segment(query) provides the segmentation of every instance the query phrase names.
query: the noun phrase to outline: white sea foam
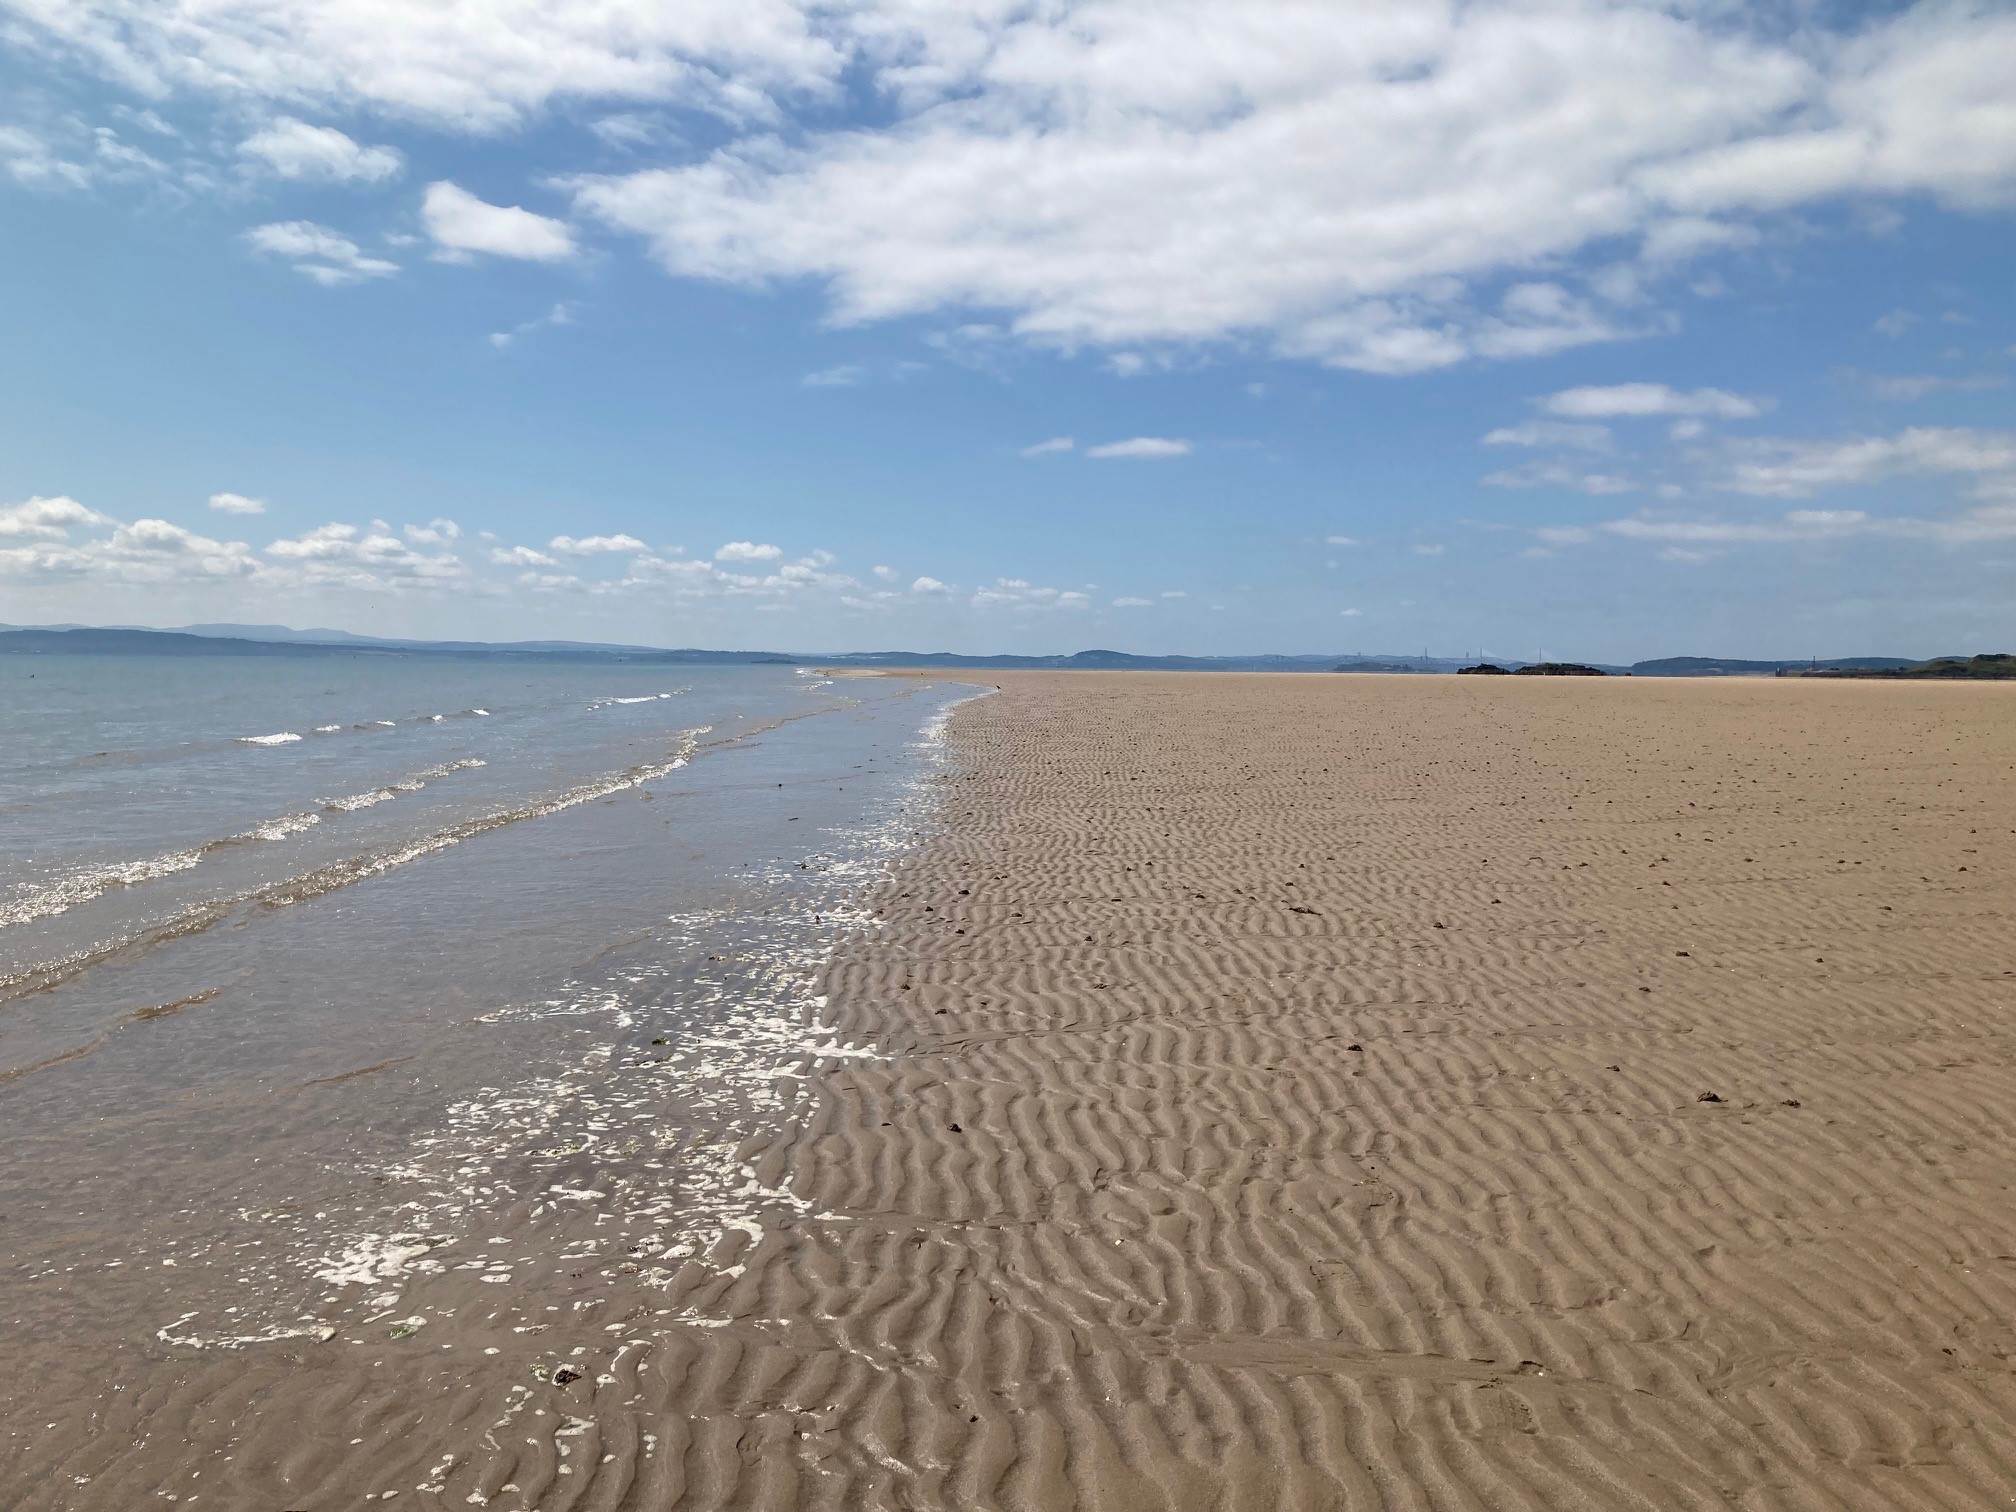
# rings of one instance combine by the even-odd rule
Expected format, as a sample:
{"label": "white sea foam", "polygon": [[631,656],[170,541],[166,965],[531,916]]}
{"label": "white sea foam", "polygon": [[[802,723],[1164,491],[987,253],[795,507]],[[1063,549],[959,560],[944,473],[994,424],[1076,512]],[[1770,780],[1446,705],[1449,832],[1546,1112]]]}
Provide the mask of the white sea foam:
{"label": "white sea foam", "polygon": [[321,822],[319,815],[310,812],[285,815],[257,826],[248,833],[249,837],[270,841],[279,840],[301,832]]}
{"label": "white sea foam", "polygon": [[590,700],[589,707],[591,711],[613,706],[636,705],[671,699],[690,691],[687,687],[669,691],[644,695],[622,696],[607,696]]}
{"label": "white sea foam", "polygon": [[60,914],[117,889],[134,886],[195,867],[202,860],[203,849],[191,849],[147,859],[88,868],[46,886],[26,890],[0,908],[0,928]]}
{"label": "white sea foam", "polygon": [[402,794],[420,791],[428,782],[459,771],[483,767],[487,764],[482,758],[461,759],[424,770],[383,787],[350,796],[322,800],[322,807],[327,811],[352,812],[394,799]]}
{"label": "white sea foam", "polygon": [[291,732],[280,732],[266,735],[236,737],[239,743],[266,746],[282,745],[301,741],[303,738],[300,734]]}
{"label": "white sea foam", "polygon": [[113,891],[138,886],[195,868],[211,851],[252,841],[278,841],[304,831],[322,822],[316,813],[291,813],[260,822],[244,832],[152,858],[87,867],[45,886],[24,888],[0,908],[0,929],[62,914]]}
{"label": "white sea foam", "polygon": [[339,732],[343,727],[339,724],[330,724],[315,727],[315,733],[332,733]]}

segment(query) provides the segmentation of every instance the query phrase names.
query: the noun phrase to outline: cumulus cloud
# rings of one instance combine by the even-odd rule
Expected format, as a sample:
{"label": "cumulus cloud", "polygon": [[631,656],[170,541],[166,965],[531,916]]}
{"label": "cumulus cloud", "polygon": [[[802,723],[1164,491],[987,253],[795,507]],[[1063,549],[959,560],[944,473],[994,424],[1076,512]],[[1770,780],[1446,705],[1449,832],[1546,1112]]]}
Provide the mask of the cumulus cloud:
{"label": "cumulus cloud", "polygon": [[460,539],[462,532],[460,527],[453,519],[437,518],[422,526],[407,524],[403,529],[404,538],[417,545],[446,546]]}
{"label": "cumulus cloud", "polygon": [[715,560],[727,562],[767,562],[779,560],[783,555],[782,549],[774,544],[763,544],[747,541],[731,541],[721,546],[714,554]]}
{"label": "cumulus cloud", "polygon": [[1171,458],[1187,455],[1193,449],[1187,440],[1153,437],[1136,437],[1119,441],[1088,447],[1084,452],[1087,457],[1098,459],[1125,459],[1148,460]]}
{"label": "cumulus cloud", "polygon": [[1916,375],[1888,375],[1871,373],[1860,376],[1873,397],[1890,401],[1911,402],[1940,392],[1970,392],[1990,390],[2007,386],[2009,380],[1999,375],[1981,374],[1962,376]]}
{"label": "cumulus cloud", "polygon": [[356,242],[327,227],[305,220],[261,224],[245,233],[245,239],[255,251],[290,261],[298,272],[327,287],[392,276],[399,271],[397,263],[364,254]]}
{"label": "cumulus cloud", "polygon": [[1075,440],[1070,437],[1054,437],[1022,448],[1020,453],[1025,459],[1071,452],[1075,447]]}
{"label": "cumulus cloud", "polygon": [[1720,485],[1736,492],[1767,497],[1806,497],[1830,488],[1866,484],[1905,474],[2016,475],[2016,433],[1966,428],[1914,427],[1892,436],[1856,437],[1814,441],[1767,438],[1749,443],[1737,451]]}
{"label": "cumulus cloud", "polygon": [[384,146],[362,146],[340,130],[283,116],[239,144],[238,154],[271,174],[285,179],[347,183],[376,183],[399,175],[404,161],[395,149]]}
{"label": "cumulus cloud", "polygon": [[[824,288],[837,322],[932,314],[1010,343],[1102,349],[1128,372],[1152,369],[1165,347],[1234,341],[1358,370],[1405,374],[1472,359],[1517,358],[1664,328],[1645,292],[1683,261],[1751,245],[1765,216],[1829,202],[1918,195],[1959,207],[2016,203],[2016,133],[2009,130],[2016,13],[1978,0],[1861,10],[1716,4],[1624,0],[1341,7],[1302,0],[1061,0],[1041,5],[789,0],[621,0],[573,6],[494,0],[412,6],[292,0],[13,0],[14,42],[85,64],[152,100],[197,93],[267,110],[292,126],[274,156],[307,172],[379,172],[367,146],[350,153],[285,112],[336,111],[477,133],[504,133],[560,106],[598,124],[599,151],[659,138],[657,107],[704,109],[721,121],[722,144],[690,162],[571,180],[578,212],[640,237],[675,274],[752,285],[806,279]],[[446,251],[562,260],[575,244],[560,221],[485,203],[452,186],[430,197],[429,223]],[[77,164],[25,146],[0,160],[54,176]],[[873,126],[843,107],[873,100]]]}
{"label": "cumulus cloud", "polygon": [[422,222],[442,256],[455,260],[478,253],[523,260],[555,262],[571,259],[576,250],[572,232],[564,222],[517,207],[492,205],[445,179],[428,185],[422,202]]}
{"label": "cumulus cloud", "polygon": [[0,557],[0,575],[29,582],[69,579],[94,579],[131,584],[160,584],[252,576],[260,566],[245,543],[217,541],[153,517],[122,523],[67,496],[39,497],[0,507],[0,544]]}
{"label": "cumulus cloud", "polygon": [[489,553],[489,559],[493,564],[507,566],[518,566],[530,568],[543,567],[553,568],[559,565],[557,559],[546,553],[530,547],[520,545],[506,548],[492,548]]}
{"label": "cumulus cloud", "polygon": [[947,596],[953,591],[949,585],[935,578],[928,576],[918,576],[911,584],[910,591],[917,595],[937,597]]}
{"label": "cumulus cloud", "polygon": [[208,504],[212,510],[230,514],[250,516],[262,515],[266,508],[265,501],[232,492],[221,492],[209,496]]}
{"label": "cumulus cloud", "polygon": [[867,370],[858,364],[843,364],[805,374],[800,381],[806,387],[849,387],[858,385],[867,377]]}
{"label": "cumulus cloud", "polygon": [[111,523],[107,517],[67,496],[44,497],[36,496],[15,505],[0,505],[0,538],[28,538],[48,540],[65,540],[72,526],[97,526]]}
{"label": "cumulus cloud", "polygon": [[971,596],[970,603],[977,608],[1064,609],[1072,610],[1090,608],[1092,601],[1088,593],[1076,590],[1064,590],[1033,585],[1025,580],[999,577],[993,584],[979,589]]}
{"label": "cumulus cloud", "polygon": [[1731,419],[1753,418],[1762,413],[1766,402],[1713,388],[1698,388],[1687,393],[1659,383],[1630,383],[1618,385],[1571,388],[1546,397],[1540,404],[1550,414],[1582,418],[1668,416],[1691,416]]}
{"label": "cumulus cloud", "polygon": [[1494,472],[1480,480],[1487,486],[1516,489],[1557,488],[1592,495],[1616,494],[1635,490],[1638,486],[1631,478],[1618,474],[1587,470],[1559,461],[1537,460]]}
{"label": "cumulus cloud", "polygon": [[878,564],[871,568],[872,573],[876,578],[886,582],[896,581],[900,575],[896,569],[888,565]]}
{"label": "cumulus cloud", "polygon": [[1641,236],[1648,263],[1667,263],[1755,238],[1742,216],[1846,195],[1927,192],[1953,203],[2007,202],[2016,179],[2005,58],[2016,44],[2016,19],[1970,6],[1921,7],[1844,39],[1814,28],[1787,33],[1765,11],[1614,5],[1335,8],[1278,0],[1233,7],[1186,3],[970,8],[858,6],[848,19],[878,43],[879,81],[905,111],[891,127],[728,145],[698,163],[582,182],[582,209],[645,238],[673,272],[743,282],[806,277],[825,282],[842,322],[964,306],[1009,311],[1018,337],[1059,345],[1202,341],[1259,332],[1281,350],[1371,371],[1413,372],[1477,356],[1521,356],[1630,333],[1572,288],[1537,283],[1493,307],[1478,300],[1480,283],[1617,237]]}
{"label": "cumulus cloud", "polygon": [[814,32],[807,8],[790,0],[693,0],[677,5],[625,0],[589,6],[533,4],[520,0],[465,0],[460,5],[378,5],[365,0],[222,0],[201,4],[127,0],[16,4],[21,35],[83,57],[108,76],[151,97],[195,90],[237,100],[308,101],[473,132],[505,131],[560,100],[660,102],[698,106],[735,119],[769,119],[776,113],[772,98],[824,94],[849,60],[839,45]]}
{"label": "cumulus cloud", "polygon": [[1529,447],[1557,447],[1589,451],[1606,451],[1612,448],[1612,434],[1607,426],[1559,421],[1529,421],[1518,425],[1493,429],[1482,438],[1484,444]]}
{"label": "cumulus cloud", "polygon": [[296,579],[304,584],[367,590],[425,589],[456,585],[469,577],[469,566],[452,552],[421,553],[379,521],[362,528],[348,523],[329,523],[292,538],[277,539],[264,548],[267,556],[291,568]]}
{"label": "cumulus cloud", "polygon": [[509,347],[527,335],[542,328],[570,326],[574,323],[574,306],[565,301],[554,304],[546,314],[520,323],[506,331],[490,333],[489,340],[492,346],[501,349]]}
{"label": "cumulus cloud", "polygon": [[1604,522],[1600,529],[1623,538],[1693,547],[1837,541],[1860,537],[1920,541],[1948,547],[2016,540],[2016,498],[2008,502],[1988,502],[1942,518],[1873,515],[1861,510],[1794,510],[1772,520],[1681,519],[1641,516]]}
{"label": "cumulus cloud", "polygon": [[1129,608],[1150,607],[1153,601],[1139,597],[1128,596],[1113,599],[1113,606],[1117,608]]}
{"label": "cumulus cloud", "polygon": [[576,538],[563,535],[553,537],[548,544],[551,551],[570,555],[588,555],[608,553],[644,552],[650,550],[645,542],[626,534]]}

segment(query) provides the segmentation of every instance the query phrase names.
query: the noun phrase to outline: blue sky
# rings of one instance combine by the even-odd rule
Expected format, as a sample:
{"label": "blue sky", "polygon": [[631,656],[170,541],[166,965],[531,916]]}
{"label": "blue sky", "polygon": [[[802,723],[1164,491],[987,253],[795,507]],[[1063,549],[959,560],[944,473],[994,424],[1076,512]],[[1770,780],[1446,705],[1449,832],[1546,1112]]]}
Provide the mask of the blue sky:
{"label": "blue sky", "polygon": [[1493,652],[1566,655],[1942,653],[2016,647],[2016,69],[2016,17],[2005,7],[1568,3],[1429,5],[1151,0],[735,0],[366,4],[363,0],[0,0],[0,622],[279,622],[385,633],[829,649]]}

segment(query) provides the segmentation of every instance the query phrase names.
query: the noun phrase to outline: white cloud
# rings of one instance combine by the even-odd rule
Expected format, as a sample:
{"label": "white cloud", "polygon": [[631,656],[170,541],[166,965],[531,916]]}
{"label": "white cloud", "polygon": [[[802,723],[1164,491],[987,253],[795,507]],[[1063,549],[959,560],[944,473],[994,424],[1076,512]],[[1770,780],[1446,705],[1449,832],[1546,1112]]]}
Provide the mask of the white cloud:
{"label": "white cloud", "polygon": [[1608,451],[1612,445],[1611,432],[1607,426],[1555,421],[1529,421],[1515,426],[1495,428],[1482,438],[1484,444],[1529,447],[1551,446],[1591,451]]}
{"label": "white cloud", "polygon": [[1128,596],[1113,599],[1113,606],[1117,608],[1129,608],[1148,607],[1152,606],[1153,601],[1145,598]]}
{"label": "white cloud", "polygon": [[488,337],[492,346],[501,349],[509,347],[528,334],[543,328],[570,326],[574,323],[574,306],[565,301],[554,304],[546,314],[520,323],[507,331],[493,333]]}
{"label": "white cloud", "polygon": [[1681,415],[1733,419],[1752,418],[1762,413],[1766,402],[1713,388],[1698,388],[1688,393],[1658,383],[1630,383],[1618,385],[1571,388],[1542,399],[1542,407],[1551,414],[1584,418]]}
{"label": "white cloud", "polygon": [[478,253],[525,260],[555,262],[571,258],[576,250],[571,231],[565,223],[518,207],[489,204],[450,181],[437,181],[426,188],[421,211],[423,224],[444,257],[459,258]]}
{"label": "white cloud", "polygon": [[[38,66],[76,58],[151,102],[194,93],[273,113],[319,111],[499,134],[561,107],[621,145],[660,139],[654,107],[710,110],[727,140],[696,162],[574,181],[580,211],[638,235],[677,274],[749,284],[807,279],[824,287],[839,322],[929,313],[1002,332],[1002,341],[1101,350],[1145,372],[1174,345],[1234,342],[1361,370],[1402,374],[1477,358],[1512,358],[1662,328],[1661,312],[1617,315],[1681,261],[1750,244],[1764,215],[1814,204],[1921,195],[1952,206],[2005,205],[2016,199],[2016,132],[2010,129],[2016,14],[1980,0],[1917,4],[1864,19],[1857,8],[1569,0],[1508,4],[1347,5],[1310,0],[1058,0],[1040,5],[934,0],[612,0],[588,6],[492,0],[400,5],[334,0],[9,0],[14,45],[39,49]],[[561,260],[574,248],[564,224],[470,199],[441,240],[447,250]],[[0,149],[9,173],[84,173],[80,157]],[[1578,275],[1573,260],[1600,246],[1605,270]],[[1609,249],[1634,242],[1637,262],[1622,265]],[[872,100],[875,125],[843,107]]]}
{"label": "white cloud", "polygon": [[2009,379],[1998,375],[1977,375],[1961,376],[1865,374],[1862,378],[1872,395],[1880,399],[1905,402],[1914,401],[1939,392],[1969,392],[1991,390],[2007,386]]}
{"label": "white cloud", "polygon": [[763,544],[747,541],[731,541],[720,547],[714,554],[715,561],[732,562],[769,562],[781,559],[783,555],[782,548],[772,544]]}
{"label": "white cloud", "polygon": [[913,594],[936,597],[949,595],[953,591],[949,585],[935,578],[928,576],[919,576],[912,582],[910,590]]}
{"label": "white cloud", "polygon": [[1361,543],[1356,539],[1343,534],[1331,534],[1324,537],[1324,544],[1335,547],[1355,547]]}
{"label": "white cloud", "polygon": [[626,534],[577,538],[563,535],[553,537],[548,544],[551,551],[570,555],[587,555],[608,553],[645,552],[649,549],[645,542]]}
{"label": "white cloud", "polygon": [[244,542],[220,542],[156,518],[121,523],[66,496],[32,498],[20,504],[0,506],[0,541],[21,540],[27,544],[0,547],[0,575],[31,582],[67,579],[94,579],[131,584],[163,584],[255,576],[261,567]]}
{"label": "white cloud", "polygon": [[1855,539],[1917,541],[1950,548],[2016,540],[2016,470],[1987,482],[1975,492],[1980,502],[1941,518],[1874,514],[1858,509],[1793,509],[1774,519],[1734,520],[1645,515],[1604,522],[1599,529],[1622,538],[1665,544],[1677,559],[1701,560],[1705,548],[1740,545],[1822,543]]}
{"label": "white cloud", "polygon": [[1340,617],[1360,617],[1362,614],[1362,610],[1355,608],[1346,608],[1339,611]]}
{"label": "white cloud", "polygon": [[972,595],[970,602],[976,608],[1060,609],[1075,610],[1089,608],[1093,602],[1087,592],[1036,586],[1022,579],[998,578],[993,584],[979,589]]}
{"label": "white cloud", "polygon": [[1640,234],[1649,264],[1668,263],[1755,239],[1741,214],[1846,195],[1927,192],[1956,204],[2008,200],[2016,175],[2005,59],[2016,45],[2016,20],[1962,5],[1917,8],[1846,39],[1732,7],[1597,5],[1337,7],[1287,0],[1239,5],[1116,2],[1098,5],[948,7],[859,4],[847,16],[899,112],[891,127],[730,144],[699,163],[582,183],[583,210],[649,238],[658,258],[678,274],[745,282],[798,277],[824,281],[842,322],[957,308],[1005,310],[1022,340],[1107,346],[1139,362],[1138,344],[1263,335],[1279,350],[1373,371],[1412,372],[1476,356],[1518,356],[1628,334],[1567,287],[1539,283],[1492,311],[1477,306],[1477,285],[1611,238]]}
{"label": "white cloud", "polygon": [[387,146],[364,147],[340,130],[283,116],[239,144],[238,154],[263,166],[266,171],[284,179],[352,183],[380,182],[398,175],[404,163],[399,152]]}
{"label": "white cloud", "polygon": [[1913,427],[1891,437],[1860,437],[1815,441],[1769,438],[1747,443],[1737,453],[1720,485],[1733,491],[1763,497],[1806,497],[1829,488],[1862,485],[1896,475],[1937,473],[1978,475],[2016,474],[2016,433],[1964,428]]}
{"label": "white cloud", "polygon": [[1638,486],[1631,478],[1618,474],[1587,471],[1560,461],[1536,460],[1488,474],[1479,481],[1486,486],[1519,489],[1551,487],[1592,495],[1614,494],[1634,491]]}
{"label": "white cloud", "polygon": [[1154,437],[1137,437],[1085,448],[1085,456],[1097,459],[1128,459],[1147,460],[1171,458],[1187,455],[1191,450],[1191,443],[1186,440]]}
{"label": "white cloud", "polygon": [[208,504],[212,510],[230,514],[250,516],[265,514],[266,503],[262,500],[231,492],[221,492],[209,496]]}
{"label": "white cloud", "polygon": [[1070,452],[1075,448],[1075,440],[1070,437],[1055,437],[1022,448],[1020,453],[1025,459]]}
{"label": "white cloud", "polygon": [[462,532],[460,526],[453,520],[438,517],[424,526],[406,525],[402,531],[407,540],[417,545],[446,546],[460,539]]}
{"label": "white cloud", "polygon": [[492,548],[488,554],[490,562],[497,565],[531,567],[556,567],[560,564],[553,556],[530,547],[520,545],[507,548]]}
{"label": "white cloud", "polygon": [[298,272],[328,287],[390,276],[399,272],[398,264],[364,254],[357,243],[337,232],[311,221],[298,220],[261,225],[244,233],[248,243],[255,251],[290,260]]}
{"label": "white cloud", "polygon": [[1919,319],[1915,312],[1900,308],[1889,311],[1874,322],[1873,327],[1878,333],[1895,338],[1904,335]]}
{"label": "white cloud", "polygon": [[67,496],[44,497],[36,496],[18,504],[0,506],[0,538],[65,539],[74,526],[97,526],[111,523],[107,517]]}
{"label": "white cloud", "polygon": [[1187,597],[1187,593],[1182,590],[1165,590],[1159,596],[1166,600],[1179,600]]}
{"label": "white cloud", "polygon": [[855,364],[844,364],[806,374],[801,380],[802,385],[814,387],[846,387],[855,386],[862,382],[867,375],[866,368]]}
{"label": "white cloud", "polygon": [[277,539],[265,548],[266,555],[288,566],[299,581],[310,585],[369,590],[423,589],[457,585],[469,577],[469,566],[451,552],[423,553],[395,535],[380,521],[364,527],[334,522],[309,531],[298,537]]}
{"label": "white cloud", "polygon": [[81,55],[110,77],[150,97],[183,91],[362,110],[467,131],[502,131],[550,105],[567,100],[662,102],[700,106],[737,119],[773,116],[771,97],[823,93],[847,61],[835,43],[812,32],[805,8],[788,0],[695,0],[677,5],[621,0],[590,6],[538,4],[520,0],[469,0],[452,6],[297,0],[67,0],[61,3],[17,3],[19,35]]}
{"label": "white cloud", "polygon": [[877,579],[887,582],[894,582],[900,575],[895,568],[887,565],[877,564],[871,568],[872,573]]}

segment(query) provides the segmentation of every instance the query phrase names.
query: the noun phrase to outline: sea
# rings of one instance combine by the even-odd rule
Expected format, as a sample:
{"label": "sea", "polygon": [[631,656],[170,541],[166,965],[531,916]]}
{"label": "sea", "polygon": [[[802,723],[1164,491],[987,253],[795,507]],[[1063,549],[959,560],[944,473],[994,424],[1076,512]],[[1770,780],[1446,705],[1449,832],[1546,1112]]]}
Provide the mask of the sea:
{"label": "sea", "polygon": [[790,1118],[806,1066],[866,1050],[838,1043],[820,1024],[819,966],[838,937],[869,926],[865,893],[933,821],[949,710],[984,690],[955,681],[829,676],[798,666],[511,662],[379,655],[253,658],[0,656],[0,1301],[14,1378],[34,1376],[34,1414],[79,1454],[109,1379],[141,1392],[179,1357],[334,1337],[391,1313],[409,1333],[430,1323],[414,1285],[484,1242],[535,1250],[541,1214],[590,1205],[620,1188],[645,1272],[704,1258],[759,1220],[746,1150]]}

